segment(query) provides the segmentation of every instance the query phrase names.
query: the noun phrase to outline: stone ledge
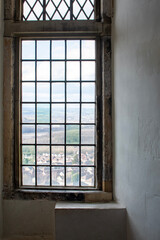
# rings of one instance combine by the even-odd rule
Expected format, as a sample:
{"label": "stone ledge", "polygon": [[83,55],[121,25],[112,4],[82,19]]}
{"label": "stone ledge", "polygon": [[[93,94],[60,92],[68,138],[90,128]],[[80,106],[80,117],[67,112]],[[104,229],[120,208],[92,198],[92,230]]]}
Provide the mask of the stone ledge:
{"label": "stone ledge", "polygon": [[125,210],[125,207],[124,206],[120,204],[115,202],[105,203],[83,203],[67,202],[57,202],[55,206],[55,210],[84,210],[91,209],[95,210],[99,209],[99,210],[103,209],[118,210]]}

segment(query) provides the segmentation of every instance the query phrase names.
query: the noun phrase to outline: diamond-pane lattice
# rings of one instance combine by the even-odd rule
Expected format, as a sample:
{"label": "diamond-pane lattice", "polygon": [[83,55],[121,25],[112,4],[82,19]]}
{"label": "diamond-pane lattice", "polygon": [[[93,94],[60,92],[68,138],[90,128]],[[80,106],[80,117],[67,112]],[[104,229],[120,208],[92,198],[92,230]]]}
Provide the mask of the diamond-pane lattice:
{"label": "diamond-pane lattice", "polygon": [[49,20],[93,20],[94,18],[94,0],[23,0],[23,20],[26,21],[30,21]]}

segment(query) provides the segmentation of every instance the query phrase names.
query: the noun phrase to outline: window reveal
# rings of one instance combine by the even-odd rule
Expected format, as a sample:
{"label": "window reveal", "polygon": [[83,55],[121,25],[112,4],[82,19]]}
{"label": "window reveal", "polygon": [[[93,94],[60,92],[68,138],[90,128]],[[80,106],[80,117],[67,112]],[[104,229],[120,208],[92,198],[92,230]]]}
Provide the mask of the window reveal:
{"label": "window reveal", "polygon": [[22,40],[22,56],[21,103],[21,185],[25,187],[30,186],[36,187],[40,186],[58,188],[64,187],[71,188],[96,188],[97,184],[96,179],[97,166],[96,161],[96,111],[96,64],[95,47],[96,41],[92,39],[90,40]]}

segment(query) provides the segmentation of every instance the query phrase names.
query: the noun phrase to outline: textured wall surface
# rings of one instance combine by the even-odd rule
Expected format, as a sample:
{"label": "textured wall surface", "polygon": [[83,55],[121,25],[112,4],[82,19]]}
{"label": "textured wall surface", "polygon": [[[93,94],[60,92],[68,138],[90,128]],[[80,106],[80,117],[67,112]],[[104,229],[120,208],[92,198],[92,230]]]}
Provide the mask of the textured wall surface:
{"label": "textured wall surface", "polygon": [[3,130],[3,107],[2,103],[3,93],[3,71],[2,73],[3,65],[3,31],[3,7],[2,2],[4,1],[0,1],[0,237],[2,234],[2,177],[3,173],[2,175],[3,152],[2,148],[3,150],[2,144],[3,146],[2,140]]}
{"label": "textured wall surface", "polygon": [[3,208],[4,216],[4,230],[3,228],[4,234],[4,239],[16,239],[22,238],[25,236],[29,238],[30,239],[34,238],[41,239],[54,239],[55,226],[54,217],[54,207],[55,203],[53,201],[41,200],[4,200]]}
{"label": "textured wall surface", "polygon": [[115,174],[114,172],[115,192],[115,198],[126,206],[128,218],[127,229],[128,240],[159,240],[160,238],[160,150],[160,111],[159,107],[160,99],[160,13],[159,15],[160,4],[160,0],[115,0],[115,13],[113,29],[114,39],[113,49],[114,53],[114,58],[113,62],[114,70],[114,84],[113,88],[114,94],[114,115],[115,121],[114,144]]}

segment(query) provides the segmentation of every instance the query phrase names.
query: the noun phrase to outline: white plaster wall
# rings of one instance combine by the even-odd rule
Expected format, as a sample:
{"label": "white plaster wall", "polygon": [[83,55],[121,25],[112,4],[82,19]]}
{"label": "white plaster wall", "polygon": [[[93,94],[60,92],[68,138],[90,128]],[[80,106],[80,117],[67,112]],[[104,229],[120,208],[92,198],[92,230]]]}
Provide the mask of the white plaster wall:
{"label": "white plaster wall", "polygon": [[113,58],[114,74],[113,78],[114,82],[113,87],[114,100],[113,102],[115,123],[114,124],[114,159],[115,171],[114,175],[115,189],[115,198],[126,206],[128,219],[127,224],[127,234],[128,240],[160,240],[160,15],[159,11],[160,7],[160,0],[115,0],[115,6],[113,30],[114,39],[113,46]]}
{"label": "white plaster wall", "polygon": [[2,131],[3,123],[3,115],[2,117],[3,111],[2,99],[3,91],[2,93],[3,86],[3,75],[2,71],[3,67],[2,61],[3,57],[3,11],[2,0],[0,0],[0,238],[1,240],[2,230],[2,172],[3,158],[2,141],[2,135],[3,129]]}

